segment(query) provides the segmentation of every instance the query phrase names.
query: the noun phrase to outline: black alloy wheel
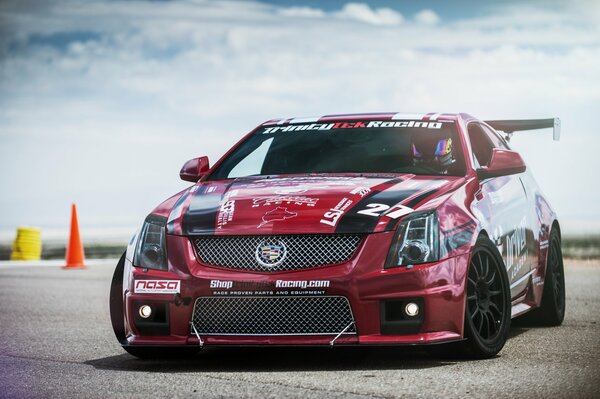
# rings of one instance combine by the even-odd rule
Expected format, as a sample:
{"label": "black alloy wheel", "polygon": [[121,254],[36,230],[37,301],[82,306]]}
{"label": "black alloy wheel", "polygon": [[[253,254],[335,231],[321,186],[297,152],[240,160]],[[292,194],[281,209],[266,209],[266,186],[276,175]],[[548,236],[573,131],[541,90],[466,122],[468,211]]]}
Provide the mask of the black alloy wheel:
{"label": "black alloy wheel", "polygon": [[499,252],[492,242],[486,236],[480,236],[477,241],[476,245],[471,255],[466,287],[465,334],[467,341],[463,351],[471,357],[480,358],[487,358],[495,356],[505,344],[510,326],[511,314],[510,288],[505,267]]}
{"label": "black alloy wheel", "polygon": [[562,256],[561,243],[558,234],[552,234],[549,245],[549,250],[547,266],[547,277],[549,285],[552,287],[552,296],[553,314],[548,316],[548,322],[552,325],[560,325],[564,319],[566,301],[565,296],[565,291],[564,268]]}
{"label": "black alloy wheel", "polygon": [[505,297],[502,291],[502,282],[499,273],[493,265],[495,261],[487,251],[480,250],[474,255],[474,259],[471,260],[467,286],[467,303],[469,316],[474,324],[480,337],[487,340],[493,339],[500,331],[501,322],[505,311]]}
{"label": "black alloy wheel", "polygon": [[542,298],[540,307],[514,320],[518,325],[527,326],[557,326],[563,323],[566,307],[564,266],[562,255],[560,234],[555,227],[550,234]]}

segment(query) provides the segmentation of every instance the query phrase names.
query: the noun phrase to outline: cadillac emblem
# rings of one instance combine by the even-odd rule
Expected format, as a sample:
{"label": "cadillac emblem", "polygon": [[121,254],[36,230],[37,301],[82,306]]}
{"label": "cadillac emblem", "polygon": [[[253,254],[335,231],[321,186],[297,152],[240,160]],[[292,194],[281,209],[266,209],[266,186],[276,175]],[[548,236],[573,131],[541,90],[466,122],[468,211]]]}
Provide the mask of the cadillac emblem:
{"label": "cadillac emblem", "polygon": [[255,257],[257,261],[260,265],[264,267],[271,268],[275,267],[281,264],[285,259],[287,254],[285,245],[282,241],[276,240],[263,240],[257,247],[255,253]]}

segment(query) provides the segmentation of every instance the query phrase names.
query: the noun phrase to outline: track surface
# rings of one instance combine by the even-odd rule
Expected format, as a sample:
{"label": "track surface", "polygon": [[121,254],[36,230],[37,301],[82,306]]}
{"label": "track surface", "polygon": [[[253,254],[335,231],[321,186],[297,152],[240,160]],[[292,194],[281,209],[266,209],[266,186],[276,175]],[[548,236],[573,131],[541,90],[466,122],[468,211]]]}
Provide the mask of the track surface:
{"label": "track surface", "polygon": [[207,349],[191,360],[143,361],[126,354],[116,342],[110,326],[107,301],[113,264],[96,264],[85,270],[63,270],[55,266],[37,267],[1,267],[0,275],[0,397],[80,397],[95,398],[120,397],[247,397],[268,398],[296,397],[309,398],[336,397],[352,398],[363,397],[387,398],[396,397],[522,397],[527,398],[600,397],[600,263],[567,262],[567,313],[564,325],[556,328],[534,328],[512,327],[510,340],[497,358],[481,361],[459,361],[436,358],[419,351],[396,348],[277,349]]}

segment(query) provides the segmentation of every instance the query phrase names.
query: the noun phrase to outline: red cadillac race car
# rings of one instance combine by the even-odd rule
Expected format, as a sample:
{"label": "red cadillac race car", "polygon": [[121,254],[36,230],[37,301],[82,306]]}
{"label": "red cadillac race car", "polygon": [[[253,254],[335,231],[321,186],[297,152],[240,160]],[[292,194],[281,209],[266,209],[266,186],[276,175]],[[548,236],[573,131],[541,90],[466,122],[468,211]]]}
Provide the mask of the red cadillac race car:
{"label": "red cadillac race car", "polygon": [[111,320],[116,337],[126,351],[140,357],[195,353],[204,346],[251,345],[399,345],[454,343],[454,347],[470,357],[483,358],[496,355],[505,343],[512,318],[523,315],[539,325],[561,325],[565,310],[565,289],[559,221],[518,153],[510,149],[507,140],[515,131],[554,128],[554,139],[559,139],[559,119],[492,121],[483,122],[467,114],[417,114],[377,113],[271,120],[259,125],[210,168],[207,157],[193,159],[184,164],[179,177],[194,184],[163,202],[149,214],[115,269],[110,295]]}

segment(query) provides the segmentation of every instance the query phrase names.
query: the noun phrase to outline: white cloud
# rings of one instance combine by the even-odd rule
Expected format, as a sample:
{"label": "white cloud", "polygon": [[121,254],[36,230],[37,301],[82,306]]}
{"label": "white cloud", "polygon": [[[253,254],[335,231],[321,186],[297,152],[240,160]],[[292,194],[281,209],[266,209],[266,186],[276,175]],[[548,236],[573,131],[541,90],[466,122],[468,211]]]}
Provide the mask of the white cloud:
{"label": "white cloud", "polygon": [[422,24],[429,25],[435,25],[439,23],[440,19],[438,15],[432,10],[428,9],[424,9],[415,15],[415,21]]}
{"label": "white cloud", "polygon": [[[600,171],[600,162],[589,143],[596,143],[596,114],[600,106],[600,30],[593,17],[568,4],[548,10],[522,6],[531,23],[514,7],[496,10],[496,14],[429,26],[402,23],[395,10],[388,13],[360,5],[331,12],[310,11],[315,17],[281,16],[287,9],[258,3],[229,1],[118,2],[97,0],[81,3],[69,0],[57,0],[39,8],[25,7],[21,1],[0,3],[0,149],[0,184],[2,188],[0,229],[10,229],[19,224],[66,227],[70,201],[78,201],[82,226],[137,226],[146,213],[160,201],[186,185],[176,179],[179,168],[187,158],[207,154],[213,162],[253,126],[269,118],[346,112],[462,110],[484,118],[522,118],[560,116],[563,120],[563,142],[553,144],[548,133],[527,133],[514,140],[561,216],[569,220],[600,219],[600,189],[589,183],[589,171]],[[573,207],[573,193],[577,193],[578,207]]]}
{"label": "white cloud", "polygon": [[283,8],[279,10],[280,15],[291,17],[300,17],[315,18],[319,18],[324,16],[327,14],[323,10],[315,8],[309,7],[290,7],[288,8]]}
{"label": "white cloud", "polygon": [[393,26],[400,25],[403,21],[403,16],[396,11],[389,8],[382,8],[372,9],[368,4],[360,3],[346,3],[340,12],[335,13],[338,17],[356,20],[374,25],[387,26]]}

